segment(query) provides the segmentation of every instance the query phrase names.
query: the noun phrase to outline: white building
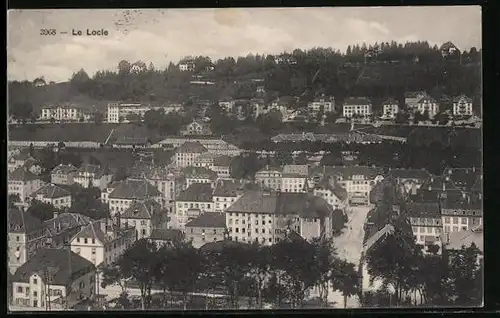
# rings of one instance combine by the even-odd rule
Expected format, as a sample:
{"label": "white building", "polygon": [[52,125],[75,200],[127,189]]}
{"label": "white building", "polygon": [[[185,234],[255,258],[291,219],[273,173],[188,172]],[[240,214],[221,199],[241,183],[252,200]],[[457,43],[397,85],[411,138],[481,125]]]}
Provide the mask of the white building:
{"label": "white building", "polygon": [[233,158],[229,156],[225,155],[221,155],[223,156],[218,156],[214,158],[214,164],[212,169],[211,170],[217,173],[218,178],[221,179],[229,179],[230,177],[230,166]]}
{"label": "white building", "polygon": [[226,112],[230,113],[231,112],[232,112],[235,106],[235,101],[231,98],[227,98],[219,101],[219,107]]}
{"label": "white building", "polygon": [[213,196],[213,190],[210,184],[204,183],[193,183],[185,190],[180,193],[176,200],[176,213],[174,223],[177,228],[183,229],[186,223],[197,217],[202,213],[214,211]]}
{"label": "white building", "polygon": [[111,181],[113,176],[108,170],[97,165],[87,164],[83,163],[78,169],[73,179],[74,183],[78,184],[85,188],[93,187],[97,187],[101,190],[105,189]]}
{"label": "white building", "polygon": [[464,95],[463,95],[456,97],[453,101],[453,116],[473,116],[472,99]]}
{"label": "white building", "polygon": [[323,96],[316,98],[311,102],[308,103],[308,111],[311,113],[318,113],[322,109],[324,113],[333,112],[335,111],[335,101],[334,97],[327,97]]}
{"label": "white building", "polygon": [[171,212],[173,212],[173,209],[175,198],[179,191],[177,180],[174,174],[167,170],[159,167],[143,165],[135,167],[131,173],[129,179],[142,180],[144,179],[157,188],[162,195],[163,202],[162,206]]}
{"label": "white building", "polygon": [[185,128],[181,130],[181,134],[185,136],[208,136],[212,134],[212,132],[210,128],[206,123],[200,122],[195,120],[191,123],[187,125],[186,126]]}
{"label": "white building", "polygon": [[88,120],[91,116],[94,111],[85,109],[81,107],[74,105],[59,105],[55,106],[46,106],[41,109],[41,113],[40,118],[42,120],[48,120],[53,119],[57,121],[73,121]]}
{"label": "white building", "polygon": [[78,169],[74,166],[70,164],[68,165],[59,164],[59,165],[54,168],[51,172],[51,181],[53,184],[68,185],[72,185],[74,182],[74,178]]}
{"label": "white building", "polygon": [[202,154],[208,151],[200,142],[186,142],[176,149],[175,158],[175,163],[176,167],[181,167],[194,166],[196,158]]}
{"label": "white building", "polygon": [[423,98],[428,96],[428,94],[424,91],[413,91],[411,92],[406,92],[404,96],[405,96],[405,104],[408,110],[410,110],[414,109],[419,101]]}
{"label": "white building", "polygon": [[339,186],[334,187],[327,181],[325,180],[314,186],[313,193],[316,196],[322,197],[334,210],[341,209],[339,210],[344,210],[347,205],[347,191],[343,188]]}
{"label": "white building", "polygon": [[136,238],[138,239],[149,238],[154,228],[166,228],[166,224],[159,224],[161,220],[166,220],[166,217],[162,219],[162,209],[160,203],[150,199],[149,200],[133,202],[129,208],[123,212],[120,216],[121,227],[126,228],[131,227],[135,228]]}
{"label": "white building", "polygon": [[143,103],[124,103],[114,102],[108,103],[107,110],[107,123],[124,123],[129,122],[126,117],[132,114],[137,115],[142,118],[147,111],[152,110],[163,110],[165,114],[172,112],[178,112],[183,110],[183,106],[179,104],[161,105],[155,105]]}
{"label": "white building", "polygon": [[398,102],[391,98],[387,100],[382,104],[383,108],[383,112],[381,117],[384,119],[394,119],[399,111],[399,109]]}
{"label": "white building", "polygon": [[440,254],[442,246],[441,237],[443,229],[439,204],[440,203],[421,202],[417,203],[410,203],[406,206],[412,227],[412,231],[415,238],[416,243],[424,247],[424,252],[428,252],[429,246],[435,245],[439,248],[438,251]]}
{"label": "white building", "polygon": [[186,187],[188,187],[192,184],[197,183],[205,183],[209,184],[213,188],[217,179],[217,175],[215,172],[204,167],[195,167],[189,166],[181,169],[181,174],[185,177],[186,183]]}
{"label": "white building", "polygon": [[40,177],[28,171],[24,167],[20,167],[12,172],[8,173],[8,194],[18,195],[22,203],[27,201],[26,200],[29,196],[42,187],[43,183]]}
{"label": "white building", "polygon": [[363,117],[367,117],[371,116],[372,112],[372,105],[371,101],[367,98],[363,97],[357,98],[350,97],[345,99],[343,107],[343,117],[350,118],[355,115]]}
{"label": "white building", "polygon": [[56,209],[66,209],[71,207],[71,193],[68,191],[60,187],[53,184],[48,184],[43,186],[32,194],[31,197],[36,200],[49,204],[53,205]]}
{"label": "white building", "polygon": [[186,60],[188,61],[184,61],[178,64],[179,70],[185,72],[190,72],[194,71],[195,67],[195,65],[194,61],[190,60]]}
{"label": "white building", "polygon": [[185,142],[195,143],[199,143],[209,152],[217,155],[236,156],[240,155],[243,151],[234,145],[227,142],[219,138],[202,138],[180,137],[171,137],[163,140],[157,143],[163,147],[172,148],[176,148],[182,146]]}
{"label": "white building", "polygon": [[218,180],[215,186],[213,194],[214,212],[223,212],[233,204],[238,199],[243,195],[243,184],[238,180]]}
{"label": "white building", "polygon": [[271,167],[267,166],[262,169],[255,174],[255,178],[256,182],[264,188],[277,191],[281,191],[283,170],[281,167]]}
{"label": "white building", "polygon": [[101,199],[104,203],[108,203],[111,216],[115,216],[122,213],[129,208],[132,203],[136,201],[144,201],[151,198],[161,204],[163,202],[162,197],[163,197],[159,190],[145,179],[142,180],[128,179],[123,181],[111,183],[109,188],[101,193]]}
{"label": "white building", "polygon": [[422,114],[426,112],[428,113],[429,117],[429,118],[433,118],[439,111],[439,106],[436,101],[436,100],[431,97],[422,97],[424,98],[420,99],[416,105],[416,111]]}

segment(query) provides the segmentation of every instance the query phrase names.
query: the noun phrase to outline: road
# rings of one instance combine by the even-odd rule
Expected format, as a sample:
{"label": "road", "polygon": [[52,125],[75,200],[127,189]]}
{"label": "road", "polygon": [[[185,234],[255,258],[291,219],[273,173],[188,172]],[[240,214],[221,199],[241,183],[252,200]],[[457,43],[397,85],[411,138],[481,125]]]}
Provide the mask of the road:
{"label": "road", "polygon": [[[368,213],[372,208],[368,206],[357,206],[347,208],[348,223],[339,236],[334,238],[334,244],[336,247],[339,258],[344,259],[355,264],[357,268],[359,265],[363,248],[364,230],[364,226]],[[341,293],[330,288],[328,295],[329,302],[335,302],[335,308],[343,308],[344,300]],[[359,301],[356,295],[347,299],[347,308],[355,308],[359,307]]]}

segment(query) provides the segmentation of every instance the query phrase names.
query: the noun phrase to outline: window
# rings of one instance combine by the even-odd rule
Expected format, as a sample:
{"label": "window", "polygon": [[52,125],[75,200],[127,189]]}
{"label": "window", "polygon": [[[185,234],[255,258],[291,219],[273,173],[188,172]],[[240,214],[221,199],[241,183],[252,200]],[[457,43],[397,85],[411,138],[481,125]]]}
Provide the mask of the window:
{"label": "window", "polygon": [[146,234],[146,229],[142,229],[142,235],[145,236]]}
{"label": "window", "polygon": [[256,233],[258,233],[258,229],[256,227],[255,232]]}
{"label": "window", "polygon": [[461,218],[461,223],[463,224],[467,224],[467,218]]}
{"label": "window", "polygon": [[95,242],[95,238],[92,238],[92,244],[95,244],[96,240]]}
{"label": "window", "polygon": [[77,243],[80,243],[80,238],[78,236],[77,241]]}
{"label": "window", "polygon": [[466,231],[467,229],[467,227],[466,226],[462,226],[462,231]]}
{"label": "window", "polygon": [[84,244],[88,244],[88,239],[86,238],[84,238]]}
{"label": "window", "polygon": [[261,231],[263,233],[265,233],[265,229],[263,227]]}
{"label": "window", "polygon": [[453,217],[453,224],[458,224],[458,217]]}
{"label": "window", "polygon": [[[33,284],[36,285],[37,284],[37,280],[35,277],[33,280]],[[35,290],[34,295],[36,295],[36,291]]]}
{"label": "window", "polygon": [[239,233],[239,228],[235,228],[235,232],[238,233]]}
{"label": "window", "polygon": [[242,233],[245,233],[245,230],[247,229],[243,228],[242,229]]}
{"label": "window", "polygon": [[427,233],[432,233],[432,228],[431,227],[427,227]]}
{"label": "window", "polygon": [[96,248],[92,248],[91,252],[93,256],[94,255],[96,254]]}
{"label": "window", "polygon": [[20,241],[20,237],[18,236],[16,236],[16,241],[19,242]]}
{"label": "window", "polygon": [[22,286],[18,286],[17,289],[17,291],[18,293],[22,293],[23,291],[23,290]]}
{"label": "window", "polygon": [[418,227],[414,227],[416,226],[412,227],[412,231],[415,233],[416,232],[418,232]]}
{"label": "window", "polygon": [[216,229],[213,229],[213,234],[216,235],[217,233]]}

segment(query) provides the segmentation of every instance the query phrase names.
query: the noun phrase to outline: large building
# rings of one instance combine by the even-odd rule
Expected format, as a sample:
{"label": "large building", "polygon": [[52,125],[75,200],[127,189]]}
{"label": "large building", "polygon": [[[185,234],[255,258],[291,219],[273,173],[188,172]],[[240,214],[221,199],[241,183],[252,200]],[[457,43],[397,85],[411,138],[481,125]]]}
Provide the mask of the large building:
{"label": "large building", "polygon": [[64,185],[72,185],[74,182],[74,178],[76,174],[77,168],[71,164],[67,165],[60,164],[54,168],[51,172],[51,181],[53,184]]}
{"label": "large building", "polygon": [[397,101],[391,98],[389,98],[389,99],[383,102],[382,105],[383,110],[382,111],[382,116],[380,116],[384,119],[395,119],[396,115],[399,111],[399,106]]}
{"label": "large building", "polygon": [[235,202],[243,193],[243,185],[241,181],[237,180],[217,180],[213,194],[214,212],[223,212]]}
{"label": "large building", "polygon": [[144,201],[150,199],[152,199],[161,204],[163,201],[163,197],[159,190],[145,179],[142,180],[128,179],[126,180],[112,183],[106,190],[101,193],[101,200],[109,205],[109,210],[112,217],[122,213],[130,207],[133,202],[140,201]]}
{"label": "large building", "polygon": [[278,193],[270,191],[248,191],[226,210],[226,221],[229,239],[236,241],[248,243],[257,242],[262,244],[271,245],[283,239],[287,230],[293,230],[306,239],[323,236],[330,237],[332,229],[331,217],[333,210],[323,198],[301,193]]}
{"label": "large building", "polygon": [[186,187],[188,187],[192,184],[197,183],[208,183],[213,187],[217,179],[217,174],[213,171],[207,168],[203,167],[195,167],[189,166],[181,169],[181,174],[185,177],[186,183]]}
{"label": "large building", "polygon": [[134,167],[130,175],[129,179],[142,180],[144,179],[157,188],[162,195],[163,201],[163,206],[172,213],[176,195],[180,192],[181,188],[177,178],[173,173],[166,169],[153,166],[154,165],[139,165]]}
{"label": "large building", "polygon": [[211,129],[207,123],[201,122],[195,120],[189,124],[184,127],[185,128],[181,130],[181,135],[188,136],[208,136],[212,135],[212,133]]}
{"label": "large building", "polygon": [[226,215],[223,213],[217,213],[209,212],[207,213],[203,213],[194,219],[185,224],[184,235],[187,241],[191,241],[194,248],[199,248],[208,242],[215,242],[225,240],[227,232],[226,227]]}
{"label": "large building", "polygon": [[78,184],[85,188],[93,187],[97,187],[101,190],[105,189],[111,181],[112,175],[108,169],[95,165],[83,163],[77,170],[75,175],[73,179],[74,183]]}
{"label": "large building", "polygon": [[321,110],[325,113],[334,112],[335,110],[335,101],[334,97],[327,97],[323,96],[315,98],[314,100],[308,103],[308,111],[311,113],[317,113],[321,111]]}
{"label": "large building", "polygon": [[53,205],[56,209],[65,209],[70,208],[72,203],[71,194],[69,191],[58,186],[53,184],[46,184],[36,191],[31,195],[32,199],[38,200],[38,201]]}
{"label": "large building", "polygon": [[472,99],[464,95],[461,95],[453,99],[453,116],[472,116],[473,114]]}
{"label": "large building", "polygon": [[176,200],[176,213],[174,223],[177,228],[184,228],[185,224],[191,220],[206,212],[214,212],[213,195],[213,190],[211,185],[206,183],[193,183],[185,191],[180,192]]}
{"label": "large building", "polygon": [[442,245],[441,236],[443,228],[439,203],[435,202],[421,202],[417,203],[410,203],[405,206],[409,217],[416,243],[424,247],[424,252],[429,252],[429,246],[438,246],[438,252],[441,252]]}
{"label": "large building", "polygon": [[436,116],[439,111],[439,106],[434,98],[427,96],[422,98],[416,103],[415,109],[416,107],[416,112],[418,112],[422,114],[427,113],[429,116],[429,118],[432,118]]}
{"label": "large building", "polygon": [[167,219],[168,215],[162,209],[159,203],[151,199],[147,200],[133,202],[130,207],[120,214],[120,220],[122,228],[135,227],[137,239],[149,238],[154,228],[167,228]]}
{"label": "large building", "polygon": [[175,164],[177,167],[181,167],[194,166],[196,158],[207,151],[207,147],[206,149],[200,142],[184,142],[180,147],[176,149],[175,156]]}
{"label": "large building", "polygon": [[50,120],[52,119],[58,121],[85,121],[89,120],[94,112],[94,110],[88,109],[74,105],[57,105],[53,106],[46,106],[41,109],[40,120]]}
{"label": "large building", "polygon": [[108,104],[107,109],[107,123],[115,123],[128,122],[127,116],[134,115],[139,116],[141,119],[147,111],[152,110],[163,110],[167,114],[171,112],[178,112],[182,110],[183,106],[179,104],[165,105],[155,105],[140,103],[125,103],[113,102]]}
{"label": "large building", "polygon": [[368,98],[362,97],[357,98],[351,97],[344,100],[343,109],[343,117],[350,118],[355,117],[353,116],[367,117],[371,116],[372,112],[372,103]]}
{"label": "large building", "polygon": [[23,167],[20,167],[12,172],[8,173],[8,195],[17,195],[23,203],[35,192],[43,186],[43,182],[40,177],[34,174]]}
{"label": "large building", "polygon": [[12,299],[13,305],[25,307],[44,308],[47,310],[61,310],[71,308],[82,301],[93,299],[96,289],[96,267],[91,262],[67,249],[61,249],[45,248],[40,250],[31,258],[27,262],[17,269],[12,279]]}
{"label": "large building", "polygon": [[418,102],[423,98],[428,96],[428,94],[424,91],[412,91],[414,92],[409,92],[405,93],[404,98],[405,96],[405,104],[407,108],[407,109],[411,110],[415,108]]}

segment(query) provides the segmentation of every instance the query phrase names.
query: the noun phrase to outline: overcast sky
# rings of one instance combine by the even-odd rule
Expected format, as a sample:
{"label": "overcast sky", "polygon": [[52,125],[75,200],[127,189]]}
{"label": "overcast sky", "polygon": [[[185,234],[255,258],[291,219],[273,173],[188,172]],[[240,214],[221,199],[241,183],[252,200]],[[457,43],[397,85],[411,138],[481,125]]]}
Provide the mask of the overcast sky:
{"label": "overcast sky", "polygon": [[[75,71],[84,68],[91,76],[98,70],[115,70],[120,60],[152,62],[158,68],[164,69],[170,61],[176,62],[186,55],[202,55],[214,58],[244,55],[250,53],[273,54],[298,48],[307,49],[318,46],[329,47],[345,51],[347,45],[365,42],[370,43],[395,40],[399,42],[425,40],[438,45],[450,40],[462,50],[481,46],[481,12],[479,6],[456,7],[395,7],[361,8],[293,8],[211,9],[155,10],[17,10],[8,12],[8,78],[12,80],[30,80],[43,75],[47,81],[67,81]],[[42,28],[72,33],[72,29],[104,29],[109,32],[109,36],[95,37],[63,35],[47,36],[39,35]]]}

